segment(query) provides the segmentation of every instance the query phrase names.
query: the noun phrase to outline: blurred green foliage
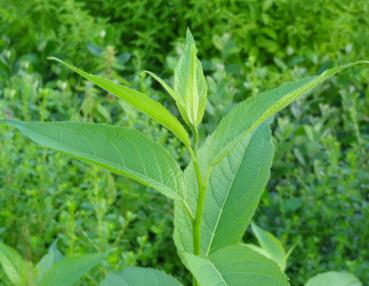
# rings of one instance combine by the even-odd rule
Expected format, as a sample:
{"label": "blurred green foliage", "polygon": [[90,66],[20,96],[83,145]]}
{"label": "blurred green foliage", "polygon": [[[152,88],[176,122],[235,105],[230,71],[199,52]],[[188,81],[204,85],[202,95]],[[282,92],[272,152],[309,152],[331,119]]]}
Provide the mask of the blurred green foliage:
{"label": "blurred green foliage", "polygon": [[[149,69],[166,78],[174,68],[186,27],[190,27],[197,42],[209,85],[209,99],[202,136],[207,136],[224,114],[239,101],[292,79],[319,72],[332,65],[369,58],[369,2],[365,0],[349,1],[331,0],[300,1],[296,0],[224,1],[181,1],[45,0],[13,1],[0,0],[0,118],[11,117],[27,120],[66,120],[110,122],[123,126],[133,126],[147,133],[154,122],[57,65],[46,60],[49,55],[60,57],[85,69],[133,86],[164,102],[173,113],[177,112],[169,97],[141,71]],[[368,70],[357,69],[337,77],[311,96],[301,99],[277,117],[273,125],[277,150],[270,183],[254,219],[262,227],[276,234],[287,245],[298,244],[290,259],[290,266],[287,271],[294,285],[299,285],[318,272],[335,269],[353,272],[363,281],[369,281],[369,251],[367,245],[369,234],[369,103]],[[187,272],[180,265],[171,239],[172,223],[169,214],[172,204],[153,191],[144,189],[133,182],[81,164],[62,154],[39,148],[8,128],[0,128],[0,239],[19,250],[28,260],[37,261],[58,236],[63,252],[69,255],[110,249],[114,249],[104,266],[87,278],[83,285],[95,285],[94,280],[104,274],[104,269],[121,268],[130,265],[154,266],[179,275],[186,281]],[[185,152],[179,142],[162,129],[151,135],[177,156]],[[0,286],[7,283],[0,272]],[[248,232],[244,239],[252,239]]]}

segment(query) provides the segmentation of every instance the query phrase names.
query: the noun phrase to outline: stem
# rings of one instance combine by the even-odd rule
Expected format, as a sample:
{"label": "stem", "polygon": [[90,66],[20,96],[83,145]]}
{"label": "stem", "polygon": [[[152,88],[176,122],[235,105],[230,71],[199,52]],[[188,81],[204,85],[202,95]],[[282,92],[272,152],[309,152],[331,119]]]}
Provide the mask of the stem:
{"label": "stem", "polygon": [[199,188],[198,196],[198,200],[195,218],[193,222],[193,236],[194,254],[196,255],[200,255],[200,240],[201,234],[200,232],[202,216],[204,206],[205,198],[205,189],[202,178],[198,162],[194,160],[194,166],[196,171],[198,183],[198,190]]}
{"label": "stem", "polygon": [[[196,214],[194,219],[192,223],[193,233],[193,253],[196,255],[200,255],[201,228],[202,215],[205,201],[205,193],[206,189],[201,173],[200,166],[198,160],[198,131],[196,127],[193,128],[194,140],[194,151],[190,149],[190,152],[192,159],[197,178],[198,188],[198,194]],[[193,278],[193,286],[197,286],[198,284],[195,278]]]}

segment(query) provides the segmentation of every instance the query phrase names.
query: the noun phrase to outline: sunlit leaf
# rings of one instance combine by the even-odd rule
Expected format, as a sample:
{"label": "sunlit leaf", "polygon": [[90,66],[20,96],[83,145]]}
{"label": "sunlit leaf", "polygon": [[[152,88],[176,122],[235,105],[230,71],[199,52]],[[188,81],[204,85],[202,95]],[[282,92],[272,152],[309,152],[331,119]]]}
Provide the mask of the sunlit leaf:
{"label": "sunlit leaf", "polygon": [[30,123],[18,121],[8,121],[8,124],[17,128],[25,135],[41,145],[69,154],[80,160],[100,166],[113,172],[133,179],[160,192],[166,196],[173,199],[180,199],[179,193],[181,188],[183,188],[183,174],[174,158],[160,145],[151,140],[141,133],[133,129],[123,128],[105,124],[62,122],[45,123],[37,122]]}
{"label": "sunlit leaf", "polygon": [[36,266],[37,272],[37,280],[40,281],[46,272],[56,263],[63,259],[64,256],[62,254],[57,247],[57,240],[52,243],[52,244],[49,248],[48,252],[45,256],[44,255]]}
{"label": "sunlit leaf", "polygon": [[26,263],[22,258],[17,251],[9,247],[2,243],[0,243],[0,263],[4,271],[9,279],[14,285],[19,286],[27,286],[29,281],[28,267]]}
{"label": "sunlit leaf", "polygon": [[[208,180],[205,198],[205,204],[202,217],[201,232],[200,254],[207,255],[221,248],[241,242],[243,235],[249,224],[258,204],[268,179],[274,151],[269,125],[264,124],[250,137],[239,143],[229,155],[219,164],[215,166]],[[185,210],[178,201],[175,205],[175,232],[174,236],[178,250],[182,252],[192,252],[192,226],[191,221]],[[186,201],[194,214],[197,204],[198,190],[194,168],[191,164],[185,171]],[[208,146],[209,141],[200,149],[201,167],[206,168]]]}
{"label": "sunlit leaf", "polygon": [[186,122],[193,126],[197,126],[201,121],[205,110],[207,99],[207,83],[203,72],[201,63],[197,57],[197,51],[194,39],[189,29],[188,28],[186,35],[186,44],[175,70],[174,79],[174,91],[177,99],[176,102],[179,111]]}
{"label": "sunlit leaf", "polygon": [[235,145],[239,144],[241,138],[246,138],[252,133],[266,120],[290,104],[301,96],[305,95],[317,86],[338,73],[355,65],[365,63],[369,64],[369,61],[361,61],[326,70],[321,75],[309,77],[285,84],[277,88],[252,97],[239,104],[225,116],[213,134],[212,143],[208,145],[210,162],[208,162],[210,168],[221,161],[227,154],[233,150]]}
{"label": "sunlit leaf", "polygon": [[169,130],[180,140],[187,146],[190,146],[191,142],[187,132],[177,118],[172,115],[163,105],[142,93],[128,87],[115,83],[112,81],[93,75],[53,57],[49,57],[49,59],[57,61],[61,63],[73,71],[102,88],[108,92],[122,99],[140,111],[146,114],[158,122]]}

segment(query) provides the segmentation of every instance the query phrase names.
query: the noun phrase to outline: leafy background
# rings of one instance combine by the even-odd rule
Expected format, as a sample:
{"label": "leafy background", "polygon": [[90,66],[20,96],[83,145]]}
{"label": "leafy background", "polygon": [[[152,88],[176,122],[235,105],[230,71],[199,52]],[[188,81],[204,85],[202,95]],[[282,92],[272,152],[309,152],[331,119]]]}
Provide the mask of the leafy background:
{"label": "leafy background", "polygon": [[[297,1],[277,0],[245,1],[192,0],[186,1],[45,0],[13,1],[0,0],[0,117],[47,121],[66,120],[106,122],[138,128],[165,145],[178,158],[185,153],[179,142],[149,119],[56,64],[46,60],[47,55],[57,56],[94,73],[130,84],[164,103],[172,112],[176,112],[173,101],[141,71],[149,69],[170,81],[187,26],[195,36],[209,85],[209,100],[201,133],[202,139],[211,132],[224,114],[239,101],[292,79],[320,72],[328,67],[360,59],[369,59],[369,3],[365,0],[349,1],[333,0]],[[262,227],[276,234],[287,245],[298,244],[291,258],[287,272],[294,285],[299,285],[318,272],[335,269],[351,271],[363,281],[369,281],[369,195],[369,71],[358,68],[336,77],[310,96],[302,99],[276,117],[273,125],[275,142],[278,146],[270,182],[254,219]],[[189,276],[177,258],[172,240],[172,205],[160,195],[128,180],[82,164],[63,155],[34,145],[10,128],[1,127],[0,135],[0,239],[20,251],[28,260],[37,261],[55,239],[59,238],[59,247],[68,255],[114,249],[99,270],[88,276],[82,285],[95,285],[108,269],[120,269],[129,265],[154,266],[176,274],[186,283]],[[9,284],[0,272],[0,286]],[[253,239],[249,231],[245,236],[245,242]],[[185,154],[183,165],[189,161]]]}

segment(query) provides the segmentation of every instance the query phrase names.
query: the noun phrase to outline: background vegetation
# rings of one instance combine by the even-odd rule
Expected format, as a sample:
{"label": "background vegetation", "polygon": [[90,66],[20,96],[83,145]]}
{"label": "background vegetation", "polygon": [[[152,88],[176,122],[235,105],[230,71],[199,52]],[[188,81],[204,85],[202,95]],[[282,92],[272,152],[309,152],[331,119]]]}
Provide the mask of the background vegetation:
{"label": "background vegetation", "polygon": [[[144,74],[142,70],[150,70],[169,80],[188,25],[195,36],[209,85],[209,99],[202,136],[207,136],[226,111],[239,101],[280,84],[285,81],[320,72],[328,67],[360,59],[369,59],[369,2],[365,0],[348,1],[336,0],[293,1],[281,0],[239,1],[197,0],[182,1],[48,0],[0,0],[0,116],[25,120],[66,120],[108,122],[124,126],[134,126],[146,132],[155,123],[56,64],[46,60],[47,56],[54,55],[90,71],[133,86],[163,101],[175,113],[174,105],[160,87]],[[300,100],[276,118],[274,125],[274,139],[278,147],[270,182],[254,219],[260,226],[273,232],[288,245],[298,242],[287,271],[294,285],[299,285],[318,272],[334,269],[351,271],[363,281],[369,281],[369,101],[368,70],[357,69],[334,78],[312,95]],[[179,263],[171,240],[172,224],[168,212],[172,211],[170,203],[157,193],[145,189],[130,181],[99,169],[88,167],[59,153],[42,149],[9,128],[1,127],[0,135],[0,240],[18,249],[28,260],[37,261],[56,238],[60,248],[68,255],[114,249],[103,266],[109,269],[121,268],[131,265],[154,266],[179,275],[186,281],[188,275]],[[184,150],[177,141],[162,129],[152,135],[175,154],[182,154]],[[102,267],[86,278],[82,285],[96,285],[94,280],[105,273]],[[9,285],[0,272],[0,286]],[[253,239],[248,232],[244,240]]]}

